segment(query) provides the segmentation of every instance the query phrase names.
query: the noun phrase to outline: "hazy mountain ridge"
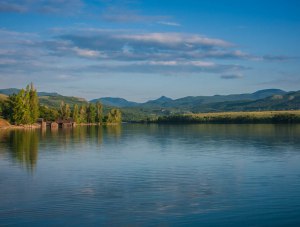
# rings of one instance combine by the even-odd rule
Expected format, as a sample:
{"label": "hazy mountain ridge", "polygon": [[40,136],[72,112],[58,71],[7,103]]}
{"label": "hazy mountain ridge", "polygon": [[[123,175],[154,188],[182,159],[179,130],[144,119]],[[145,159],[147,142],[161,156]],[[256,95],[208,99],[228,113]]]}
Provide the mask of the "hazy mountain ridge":
{"label": "hazy mountain ridge", "polygon": [[165,96],[161,96],[160,98],[141,103],[132,102],[122,98],[114,98],[108,97],[91,100],[91,102],[102,101],[102,103],[112,106],[119,107],[132,107],[155,108],[192,108],[196,106],[205,104],[222,102],[233,101],[241,101],[239,100],[251,101],[268,97],[274,95],[283,95],[288,92],[278,89],[266,89],[264,90],[260,90],[253,93],[247,94],[218,95],[210,96],[189,96],[177,99],[172,99]]}
{"label": "hazy mountain ridge", "polygon": [[[83,105],[88,103],[88,101],[86,99],[78,97],[66,96],[61,95],[55,92],[38,92],[38,93],[40,104],[51,107],[59,107],[62,101],[69,104],[71,106],[75,104],[79,105]],[[20,90],[21,89],[13,88],[9,88],[7,89],[0,89],[0,95],[2,95],[2,99],[6,98],[4,97],[6,96],[14,94],[19,92]]]}
{"label": "hazy mountain ridge", "polygon": [[[190,113],[209,112],[243,111],[276,110],[283,110],[300,109],[300,91],[292,92],[288,92],[278,89],[266,89],[247,94],[218,95],[210,96],[190,96],[177,99],[173,99],[163,96],[157,99],[148,101],[143,103],[132,102],[122,98],[116,98],[108,97],[90,100],[90,102],[95,103],[99,101],[104,105],[104,109],[109,109],[115,107],[120,108],[122,111],[124,120],[133,120],[144,119],[151,117],[174,114]],[[62,100],[72,106],[75,104],[79,105],[87,105],[89,102],[83,98],[64,96],[57,93],[39,92],[40,104],[58,108]],[[11,94],[11,92],[18,92],[20,89],[0,89],[0,94],[3,101],[7,94]]]}
{"label": "hazy mountain ridge", "polygon": [[117,107],[132,107],[137,106],[140,104],[135,102],[129,101],[127,101],[127,100],[123,98],[107,97],[102,97],[104,98],[94,99],[89,102],[95,103],[100,102],[105,105]]}

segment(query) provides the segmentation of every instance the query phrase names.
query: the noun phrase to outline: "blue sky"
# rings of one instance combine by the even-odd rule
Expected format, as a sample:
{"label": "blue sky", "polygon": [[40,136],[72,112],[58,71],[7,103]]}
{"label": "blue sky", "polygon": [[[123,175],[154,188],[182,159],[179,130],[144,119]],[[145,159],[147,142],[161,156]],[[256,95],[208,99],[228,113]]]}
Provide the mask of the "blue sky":
{"label": "blue sky", "polygon": [[16,87],[21,88],[32,81],[40,91],[58,92],[64,95],[80,96],[89,99],[109,96],[120,97],[135,101],[143,101],[164,95],[173,98],[202,95],[246,93],[266,88],[278,88],[286,90],[300,90],[300,1],[226,0],[171,0],[89,0],[0,0],[0,88]]}

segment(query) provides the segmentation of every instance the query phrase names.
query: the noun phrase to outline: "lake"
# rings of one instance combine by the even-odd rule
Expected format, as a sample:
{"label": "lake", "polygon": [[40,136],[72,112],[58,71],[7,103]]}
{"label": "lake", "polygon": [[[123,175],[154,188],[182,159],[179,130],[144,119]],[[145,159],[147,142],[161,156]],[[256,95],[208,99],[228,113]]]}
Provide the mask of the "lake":
{"label": "lake", "polygon": [[235,226],[277,226],[300,225],[300,125],[181,125],[160,125],[124,124],[120,126],[94,127],[78,127],[74,129],[11,131],[0,131],[0,225],[35,226],[89,226]]}

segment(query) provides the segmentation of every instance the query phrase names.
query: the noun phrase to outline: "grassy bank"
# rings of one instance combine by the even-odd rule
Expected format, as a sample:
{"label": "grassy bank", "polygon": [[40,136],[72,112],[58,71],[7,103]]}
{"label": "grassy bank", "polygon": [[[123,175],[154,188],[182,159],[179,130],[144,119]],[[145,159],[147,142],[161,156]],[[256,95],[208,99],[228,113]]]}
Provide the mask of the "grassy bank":
{"label": "grassy bank", "polygon": [[188,114],[178,115],[164,116],[157,119],[156,123],[300,123],[300,109],[295,111],[273,111],[251,112],[232,112],[210,113]]}

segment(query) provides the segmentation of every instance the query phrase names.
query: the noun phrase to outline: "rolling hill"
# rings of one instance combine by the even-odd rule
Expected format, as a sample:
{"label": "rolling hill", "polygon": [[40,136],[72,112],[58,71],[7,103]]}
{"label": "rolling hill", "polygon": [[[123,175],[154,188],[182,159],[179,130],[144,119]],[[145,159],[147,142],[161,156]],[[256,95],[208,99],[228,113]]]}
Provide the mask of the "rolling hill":
{"label": "rolling hill", "polygon": [[94,99],[89,102],[95,103],[99,102],[105,105],[116,107],[131,107],[138,106],[139,104],[139,103],[128,101],[125,99],[121,98],[107,97],[103,97],[105,98]]}
{"label": "rolling hill", "polygon": [[193,111],[201,110],[202,113],[204,108],[208,108],[205,110],[216,111],[246,111],[269,110],[296,110],[300,109],[300,91],[296,91],[298,92],[290,92],[283,95],[273,95],[262,99],[258,99],[253,101],[245,101],[227,102],[223,102],[211,104],[194,108]]}
{"label": "rolling hill", "polygon": [[0,102],[3,101],[5,101],[8,97],[8,96],[4,94],[0,94]]}
{"label": "rolling hill", "polygon": [[69,104],[71,107],[75,104],[79,105],[79,106],[88,104],[88,101],[83,98],[74,97],[58,95],[53,95],[51,96],[39,96],[39,100],[41,105],[43,105],[51,107],[55,107],[55,108],[59,107],[62,101],[65,103]]}
{"label": "rolling hill", "polygon": [[127,101],[126,99],[120,98],[112,98],[108,97],[91,100],[93,102],[99,101],[106,105],[118,107],[130,107],[153,108],[181,108],[190,109],[196,106],[212,103],[226,102],[231,101],[253,101],[258,99],[262,99],[274,95],[283,95],[288,92],[278,89],[266,89],[247,94],[220,95],[208,96],[189,96],[177,99],[173,99],[163,96],[155,100],[151,100],[144,103],[139,103]]}
{"label": "rolling hill", "polygon": [[[81,105],[85,105],[89,102],[83,98],[68,96],[64,96],[54,92],[38,92],[39,100],[41,105],[49,106],[50,107],[55,107],[55,108],[59,107],[62,101],[69,104],[71,106],[75,104]],[[20,91],[20,89],[13,88],[10,88],[6,89],[0,89],[0,101],[6,98],[7,98],[8,95],[11,95]]]}

